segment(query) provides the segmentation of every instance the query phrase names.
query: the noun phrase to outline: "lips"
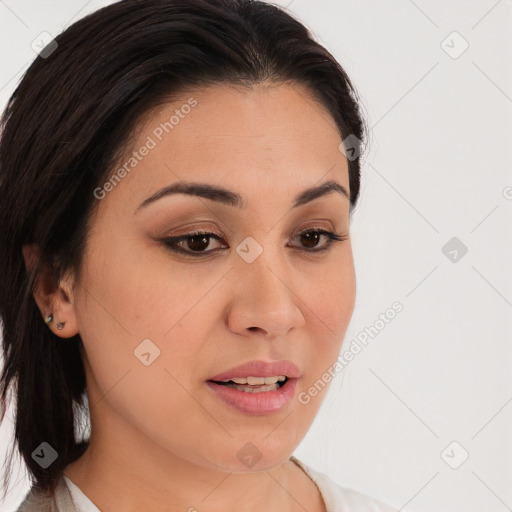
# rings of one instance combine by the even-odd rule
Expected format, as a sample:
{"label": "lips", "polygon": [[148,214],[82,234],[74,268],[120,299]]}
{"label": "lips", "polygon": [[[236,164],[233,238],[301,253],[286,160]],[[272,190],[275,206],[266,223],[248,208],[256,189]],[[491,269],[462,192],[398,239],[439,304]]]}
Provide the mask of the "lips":
{"label": "lips", "polygon": [[[248,415],[264,415],[277,413],[286,410],[291,403],[301,376],[301,372],[295,364],[290,361],[275,361],[271,362],[261,361],[252,361],[216,375],[206,381],[207,387],[225,404],[238,411]],[[248,377],[258,378],[259,382],[262,378],[275,377],[285,377],[284,382],[279,378],[279,382],[269,385],[250,385],[248,381],[253,380]],[[247,384],[239,385],[233,383],[230,379],[247,379]]]}
{"label": "lips", "polygon": [[279,361],[269,362],[257,360],[236,367],[216,375],[207,380],[219,382],[223,380],[235,378],[245,378],[250,376],[255,377],[262,377],[285,376],[290,379],[299,378],[301,373],[298,367],[290,361]]}

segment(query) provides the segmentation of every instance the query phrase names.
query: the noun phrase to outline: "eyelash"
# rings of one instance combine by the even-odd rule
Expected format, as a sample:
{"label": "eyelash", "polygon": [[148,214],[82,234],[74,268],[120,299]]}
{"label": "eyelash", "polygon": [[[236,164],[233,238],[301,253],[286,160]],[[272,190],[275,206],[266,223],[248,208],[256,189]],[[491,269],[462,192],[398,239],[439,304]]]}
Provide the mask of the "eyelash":
{"label": "eyelash", "polygon": [[[197,230],[183,235],[175,237],[171,237],[159,240],[162,242],[171,250],[175,252],[196,258],[200,258],[226,248],[203,251],[192,251],[183,249],[177,245],[180,242],[186,242],[189,238],[203,236],[221,241],[223,239],[215,233]],[[323,235],[328,239],[327,243],[319,249],[310,249],[304,248],[298,250],[308,253],[315,253],[327,251],[331,249],[335,241],[345,241],[349,236],[339,234],[322,229],[309,228],[302,231],[295,236],[300,237],[307,233]]]}

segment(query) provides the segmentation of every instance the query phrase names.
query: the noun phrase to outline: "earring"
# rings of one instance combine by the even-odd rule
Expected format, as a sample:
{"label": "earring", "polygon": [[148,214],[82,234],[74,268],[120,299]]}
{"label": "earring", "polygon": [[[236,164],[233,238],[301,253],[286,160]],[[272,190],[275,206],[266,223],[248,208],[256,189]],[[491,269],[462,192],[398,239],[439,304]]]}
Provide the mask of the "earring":
{"label": "earring", "polygon": [[45,319],[45,323],[47,324],[50,324],[53,320],[53,314],[51,314]]}
{"label": "earring", "polygon": [[64,327],[66,322],[61,322],[57,324],[56,327],[58,330],[62,330]]}

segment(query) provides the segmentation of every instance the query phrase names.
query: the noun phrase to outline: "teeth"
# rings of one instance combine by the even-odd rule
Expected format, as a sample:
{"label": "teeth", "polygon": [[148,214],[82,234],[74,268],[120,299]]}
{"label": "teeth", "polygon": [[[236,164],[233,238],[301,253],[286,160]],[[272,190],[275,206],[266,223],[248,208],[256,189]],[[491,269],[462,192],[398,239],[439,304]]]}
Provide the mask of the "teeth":
{"label": "teeth", "polygon": [[240,391],[252,393],[258,393],[278,390],[280,386],[276,383],[269,385],[256,386],[235,384],[232,382],[225,384],[226,387],[230,387]]}
{"label": "teeth", "polygon": [[225,379],[220,382],[233,382],[240,385],[270,385],[274,384],[278,382],[283,382],[286,380],[286,376],[259,377],[248,376],[247,378],[239,378]]}

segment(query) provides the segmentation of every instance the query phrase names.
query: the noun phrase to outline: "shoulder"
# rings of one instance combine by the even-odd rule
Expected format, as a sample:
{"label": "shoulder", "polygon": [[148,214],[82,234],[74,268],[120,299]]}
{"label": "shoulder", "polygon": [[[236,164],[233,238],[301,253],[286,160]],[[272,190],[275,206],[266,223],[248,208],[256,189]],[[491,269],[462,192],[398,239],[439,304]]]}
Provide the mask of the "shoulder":
{"label": "shoulder", "polygon": [[337,485],[326,475],[311,468],[292,456],[291,460],[301,467],[315,483],[319,489],[326,505],[327,512],[398,512],[396,509],[381,501],[361,493],[355,490]]}
{"label": "shoulder", "polygon": [[57,510],[54,496],[45,493],[33,486],[25,497],[23,501],[15,512],[56,512]]}
{"label": "shoulder", "polygon": [[17,512],[58,512],[72,510],[71,508],[63,508],[69,505],[70,496],[69,491],[64,481],[61,479],[58,483],[54,494],[46,493],[35,485],[34,484],[16,511]]}

